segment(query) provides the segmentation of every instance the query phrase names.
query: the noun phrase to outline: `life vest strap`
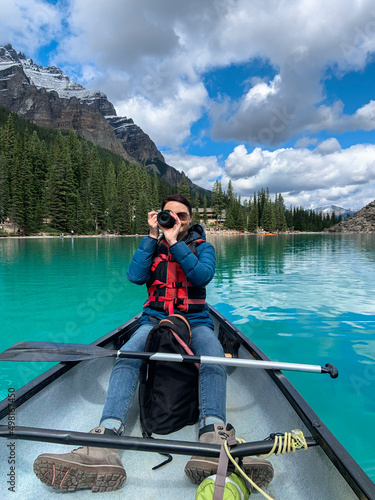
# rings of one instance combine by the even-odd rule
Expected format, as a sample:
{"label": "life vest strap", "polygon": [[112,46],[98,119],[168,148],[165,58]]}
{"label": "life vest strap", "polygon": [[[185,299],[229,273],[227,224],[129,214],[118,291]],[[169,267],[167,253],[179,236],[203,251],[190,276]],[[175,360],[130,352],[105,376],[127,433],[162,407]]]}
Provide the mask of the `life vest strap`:
{"label": "life vest strap", "polygon": [[151,267],[151,271],[154,271],[161,261],[162,262],[167,261],[172,259],[168,256],[170,255],[160,254],[159,256],[155,258]]}
{"label": "life vest strap", "polygon": [[160,281],[156,280],[156,282],[155,280],[149,288],[148,286],[148,293],[150,293],[159,288],[174,288],[176,289],[184,287],[191,287],[193,286],[191,282],[185,281],[175,281],[171,283],[164,283]]}
{"label": "life vest strap", "polygon": [[170,314],[174,314],[174,307],[183,306],[187,306],[195,304],[196,305],[203,305],[206,303],[206,299],[198,299],[180,298],[176,298],[170,299],[163,296],[155,297],[150,295],[148,300],[145,304],[144,307],[148,306],[152,307],[152,302],[165,302],[164,309]]}
{"label": "life vest strap", "polygon": [[[186,313],[189,312],[201,311],[204,307],[206,294],[205,287],[194,287],[192,283],[188,281],[178,262],[175,261],[169,250],[170,245],[166,241],[162,240],[153,259],[151,268],[150,277],[147,283],[148,299],[144,307],[148,306],[155,309],[167,311],[170,315],[174,313],[174,308]],[[188,243],[192,252],[197,256],[196,248],[199,244],[205,242],[202,238]]]}

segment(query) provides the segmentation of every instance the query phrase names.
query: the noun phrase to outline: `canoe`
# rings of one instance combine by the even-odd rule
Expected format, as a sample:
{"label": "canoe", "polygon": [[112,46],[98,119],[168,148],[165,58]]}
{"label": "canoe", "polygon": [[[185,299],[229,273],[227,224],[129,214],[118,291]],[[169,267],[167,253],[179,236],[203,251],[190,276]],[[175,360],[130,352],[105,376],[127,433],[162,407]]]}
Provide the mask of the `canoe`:
{"label": "canoe", "polygon": [[[330,500],[375,499],[375,485],[309,406],[280,370],[228,366],[227,419],[235,428],[237,436],[249,442],[263,442],[272,433],[301,429],[312,446],[288,455],[273,456],[269,459],[275,470],[274,479],[266,489],[267,494],[276,500]],[[16,425],[13,436],[1,431],[0,459],[2,475],[2,498],[57,499],[59,493],[40,482],[33,473],[33,462],[40,453],[65,453],[73,447],[68,442],[80,443],[90,429],[98,425],[113,364],[114,357],[103,357],[84,361],[59,363],[12,395],[0,403],[0,425],[4,431],[11,418],[15,417]],[[114,499],[126,498],[175,500],[194,499],[197,487],[184,475],[184,466],[192,452],[192,446],[197,446],[197,426],[188,426],[168,436],[157,436],[150,440],[142,439],[137,398],[129,415],[126,433],[129,438],[121,438],[121,455],[128,478],[121,490],[105,493],[105,498]],[[215,309],[210,307],[216,333],[227,351],[235,358],[247,360],[268,360],[267,356],[249,339]],[[137,328],[138,315],[91,345],[118,350]],[[156,452],[162,447],[173,452],[173,461],[157,470],[151,469],[163,460]],[[90,489],[70,494],[80,499],[92,498]],[[7,484],[15,471],[15,493],[7,490],[11,483]],[[264,498],[258,493],[257,499]]]}

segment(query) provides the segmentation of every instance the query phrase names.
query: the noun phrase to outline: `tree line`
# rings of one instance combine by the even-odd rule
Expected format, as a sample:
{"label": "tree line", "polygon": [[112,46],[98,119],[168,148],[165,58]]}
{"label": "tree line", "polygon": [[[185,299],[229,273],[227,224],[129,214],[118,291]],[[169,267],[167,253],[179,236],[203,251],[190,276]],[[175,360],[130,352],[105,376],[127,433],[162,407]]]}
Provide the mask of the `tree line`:
{"label": "tree line", "polygon": [[254,232],[259,228],[269,232],[291,229],[303,231],[320,231],[340,221],[337,217],[305,210],[301,207],[286,209],[282,195],[277,193],[272,201],[267,187],[255,193],[251,199],[241,202],[241,197],[235,194],[230,180],[225,193],[220,180],[215,181],[212,192],[192,190],[184,173],[178,185],[170,185],[154,173],[147,171],[145,166],[136,166],[127,162],[121,157],[80,138],[73,132],[63,132],[41,128],[0,107],[0,220],[8,218],[28,235],[42,231],[51,233],[72,232],[82,234],[96,234],[105,231],[120,234],[144,234],[148,232],[147,213],[151,210],[159,210],[161,202],[168,195],[177,192],[184,195],[193,206],[193,222],[208,223],[207,207],[216,211],[217,224],[229,229]]}
{"label": "tree line", "polygon": [[283,197],[280,193],[276,193],[274,199],[271,199],[268,188],[263,188],[253,195],[253,197],[241,203],[241,197],[234,193],[231,181],[229,181],[226,193],[222,187],[221,181],[217,180],[213,186],[211,201],[211,206],[215,210],[218,224],[222,220],[222,226],[228,229],[233,229],[239,231],[246,231],[255,232],[259,229],[269,232],[283,232],[288,230],[303,231],[321,231],[341,221],[341,216],[318,213],[312,210],[306,210],[302,207],[294,207],[286,208]]}
{"label": "tree line", "polygon": [[121,157],[94,145],[79,137],[73,132],[65,133],[40,128],[23,120],[11,113],[5,113],[3,109],[0,118],[4,120],[0,128],[0,219],[9,219],[27,234],[43,231],[94,234],[106,231],[121,234],[143,234],[148,231],[147,214],[149,210],[158,210],[164,197],[188,186],[186,176],[181,180],[181,186],[172,186],[144,167],[131,164],[125,161]]}

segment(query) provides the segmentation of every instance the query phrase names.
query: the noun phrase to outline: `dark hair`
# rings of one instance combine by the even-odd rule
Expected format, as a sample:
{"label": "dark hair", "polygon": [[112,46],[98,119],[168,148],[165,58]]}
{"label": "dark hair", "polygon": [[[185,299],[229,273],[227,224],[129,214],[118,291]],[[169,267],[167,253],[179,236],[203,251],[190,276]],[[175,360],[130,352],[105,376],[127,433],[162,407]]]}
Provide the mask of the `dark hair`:
{"label": "dark hair", "polygon": [[163,210],[165,206],[168,202],[173,201],[178,202],[183,204],[188,208],[190,216],[192,216],[192,208],[189,202],[183,195],[177,194],[173,194],[168,196],[163,200],[161,208]]}

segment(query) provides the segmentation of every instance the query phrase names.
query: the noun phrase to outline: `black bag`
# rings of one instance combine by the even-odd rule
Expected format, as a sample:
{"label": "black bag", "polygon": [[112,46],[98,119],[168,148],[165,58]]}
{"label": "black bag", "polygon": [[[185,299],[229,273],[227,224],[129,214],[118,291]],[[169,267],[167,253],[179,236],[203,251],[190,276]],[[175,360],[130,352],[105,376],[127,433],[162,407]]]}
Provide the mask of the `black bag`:
{"label": "black bag", "polygon": [[[199,417],[198,384],[199,366],[192,363],[185,363],[157,361],[143,361],[140,374],[139,397],[141,423],[144,436],[149,436],[153,433],[160,434],[168,434],[189,425],[196,423]],[[193,354],[189,347],[191,336],[190,325],[186,318],[175,313],[160,321],[150,332],[146,341],[145,352],[163,352],[183,354]]]}

